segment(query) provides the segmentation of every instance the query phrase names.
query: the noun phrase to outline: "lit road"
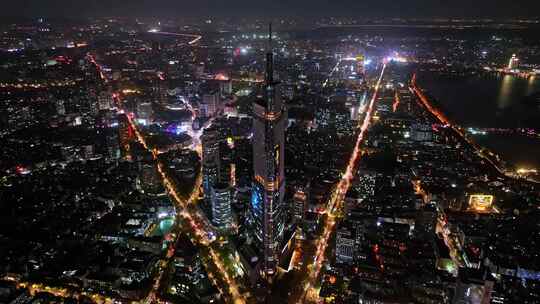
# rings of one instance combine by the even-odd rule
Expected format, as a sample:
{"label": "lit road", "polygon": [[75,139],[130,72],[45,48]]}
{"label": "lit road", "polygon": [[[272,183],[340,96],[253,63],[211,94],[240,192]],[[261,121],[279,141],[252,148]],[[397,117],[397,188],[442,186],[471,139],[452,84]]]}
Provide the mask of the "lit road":
{"label": "lit road", "polygon": [[396,112],[399,106],[400,102],[400,98],[399,94],[396,89],[396,91],[394,97],[394,102],[392,106],[392,111],[395,112]]}
{"label": "lit road", "polygon": [[88,292],[84,291],[73,291],[73,288],[53,286],[46,285],[42,283],[35,283],[23,282],[17,277],[7,275],[0,278],[0,279],[11,282],[15,283],[18,288],[22,289],[26,289],[31,295],[35,295],[39,293],[48,293],[60,298],[66,298],[80,300],[84,297],[86,299],[90,298],[94,303],[105,304],[109,304],[118,303],[111,298],[97,293]]}
{"label": "lit road", "polygon": [[330,79],[334,73],[338,70],[339,66],[341,63],[342,59],[340,58],[334,67],[329,74],[327,79],[324,82],[322,87],[325,88],[327,86]]}
{"label": "lit road", "polygon": [[167,32],[158,31],[150,30],[149,33],[152,33],[164,35],[168,35],[182,37],[194,38],[187,43],[190,45],[192,45],[196,43],[203,38],[202,37],[201,35],[193,34],[183,34],[179,33]]}
{"label": "lit road", "polygon": [[[442,208],[437,207],[438,218],[437,223],[437,232],[441,232],[445,245],[449,248],[450,256],[455,265],[461,267],[465,266],[463,258],[464,254],[459,241],[455,242],[451,237],[446,214]],[[424,204],[428,203],[428,193],[423,189],[422,184],[420,180],[413,180],[412,183],[415,193],[421,196]],[[457,276],[457,267],[452,271],[453,276]]]}
{"label": "lit road", "polygon": [[[210,229],[208,224],[200,224],[207,223],[207,218],[203,215],[195,208],[188,208],[192,204],[199,198],[202,181],[202,172],[199,171],[192,191],[188,199],[183,199],[166,171],[165,166],[158,156],[157,152],[150,149],[144,137],[138,129],[130,115],[126,115],[130,124],[134,131],[138,141],[143,145],[145,149],[152,152],[155,161],[162,180],[163,185],[176,204],[179,216],[186,222],[191,229],[192,239],[194,243],[207,247],[210,259],[220,273],[213,274],[209,271],[210,267],[206,267],[209,272],[209,276],[224,295],[230,294],[234,303],[245,303],[245,299],[240,292],[239,286],[229,273],[221,257],[210,244],[215,240],[210,235],[216,235],[214,231]],[[149,303],[155,302],[157,291],[166,267],[162,267],[156,279],[153,289],[149,296]],[[226,285],[217,283],[215,277],[220,277]],[[121,103],[117,94],[115,95],[119,106]],[[201,152],[200,148],[195,151]],[[227,288],[226,292],[222,288]],[[171,255],[174,255],[174,249]]]}
{"label": "lit road", "polygon": [[[212,267],[206,267],[209,277],[224,296],[227,302],[238,304],[247,302],[244,297],[240,292],[240,287],[234,278],[229,273],[222,258],[210,244],[215,240],[211,235],[215,235],[214,231],[210,229],[211,226],[207,224],[207,218],[199,212],[197,208],[189,208],[199,197],[202,183],[202,172],[199,170],[192,192],[187,199],[182,198],[168,174],[164,163],[159,159],[157,151],[150,148],[145,138],[139,130],[131,115],[128,113],[126,116],[131,127],[134,131],[137,141],[147,150],[151,152],[164,186],[177,207],[177,213],[187,225],[190,229],[190,236],[193,243],[208,249],[208,258],[217,270],[215,274],[211,272]],[[153,287],[151,291],[144,302],[147,303],[153,303],[160,302],[157,295],[164,274],[171,256],[174,256],[174,252],[175,248],[173,246],[167,254],[169,258],[160,266],[159,271],[154,280]],[[122,111],[122,102],[120,98],[120,94],[116,93],[112,96],[117,105],[118,109]],[[102,76],[103,75],[101,66],[95,61],[94,57],[89,55],[90,60],[95,66]],[[195,149],[200,156],[201,153],[200,144]]]}
{"label": "lit road", "polygon": [[374,89],[372,97],[369,103],[365,118],[360,125],[360,130],[352,153],[347,166],[342,176],[335,189],[332,193],[328,202],[325,213],[328,217],[324,227],[323,232],[315,242],[316,251],[313,260],[308,264],[312,265],[308,269],[303,285],[304,294],[300,296],[297,303],[316,301],[318,297],[318,293],[315,288],[316,281],[319,276],[321,269],[326,258],[325,253],[329,244],[329,240],[336,225],[336,215],[339,210],[347,192],[350,186],[361,155],[361,145],[364,139],[366,132],[370,125],[374,106],[383,76],[387,65],[384,63],[382,69]]}

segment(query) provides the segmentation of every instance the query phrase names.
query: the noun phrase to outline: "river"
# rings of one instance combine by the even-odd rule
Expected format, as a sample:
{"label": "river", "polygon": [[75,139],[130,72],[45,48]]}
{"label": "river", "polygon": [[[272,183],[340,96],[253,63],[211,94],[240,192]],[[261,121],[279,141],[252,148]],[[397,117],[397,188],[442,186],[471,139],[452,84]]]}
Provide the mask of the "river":
{"label": "river", "polygon": [[[540,132],[540,102],[530,100],[540,92],[540,77],[532,77],[528,79],[509,75],[499,76],[477,76],[450,78],[426,72],[420,72],[418,80],[420,86],[436,99],[438,105],[452,121],[464,127],[491,128],[533,128]],[[480,144],[499,154],[508,164],[514,167],[531,167],[540,168],[540,139],[518,135],[488,134],[475,136],[475,140]]]}

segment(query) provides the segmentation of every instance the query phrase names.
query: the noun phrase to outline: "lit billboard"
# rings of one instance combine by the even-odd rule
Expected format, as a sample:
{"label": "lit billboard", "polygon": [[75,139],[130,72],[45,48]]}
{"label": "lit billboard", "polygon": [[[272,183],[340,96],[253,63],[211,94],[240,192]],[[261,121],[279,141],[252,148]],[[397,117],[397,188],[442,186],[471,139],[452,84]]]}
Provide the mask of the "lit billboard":
{"label": "lit billboard", "polygon": [[475,194],[474,195],[470,195],[469,200],[469,208],[470,210],[481,211],[490,211],[491,209],[494,197],[493,195]]}

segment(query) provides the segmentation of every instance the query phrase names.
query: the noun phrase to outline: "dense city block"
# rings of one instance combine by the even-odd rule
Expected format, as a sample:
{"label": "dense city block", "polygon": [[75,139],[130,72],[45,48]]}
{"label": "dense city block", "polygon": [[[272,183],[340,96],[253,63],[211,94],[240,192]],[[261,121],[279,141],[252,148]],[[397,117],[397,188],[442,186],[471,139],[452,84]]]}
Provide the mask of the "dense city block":
{"label": "dense city block", "polygon": [[536,19],[368,18],[298,18],[164,18],[109,17],[105,18],[25,18],[0,22],[0,303],[446,303],[451,304],[540,303],[540,20]]}

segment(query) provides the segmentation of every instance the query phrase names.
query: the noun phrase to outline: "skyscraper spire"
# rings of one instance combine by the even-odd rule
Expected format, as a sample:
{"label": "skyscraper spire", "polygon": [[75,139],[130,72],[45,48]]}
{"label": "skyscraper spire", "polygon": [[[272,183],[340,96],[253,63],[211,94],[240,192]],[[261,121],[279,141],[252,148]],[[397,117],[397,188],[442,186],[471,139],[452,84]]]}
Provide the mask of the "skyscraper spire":
{"label": "skyscraper spire", "polygon": [[270,52],[272,49],[272,22],[270,22],[269,25],[269,47],[268,45]]}
{"label": "skyscraper spire", "polygon": [[269,26],[269,34],[268,47],[268,51],[266,57],[266,84],[269,85],[273,84],[273,61],[272,40],[272,24],[270,21]]}

